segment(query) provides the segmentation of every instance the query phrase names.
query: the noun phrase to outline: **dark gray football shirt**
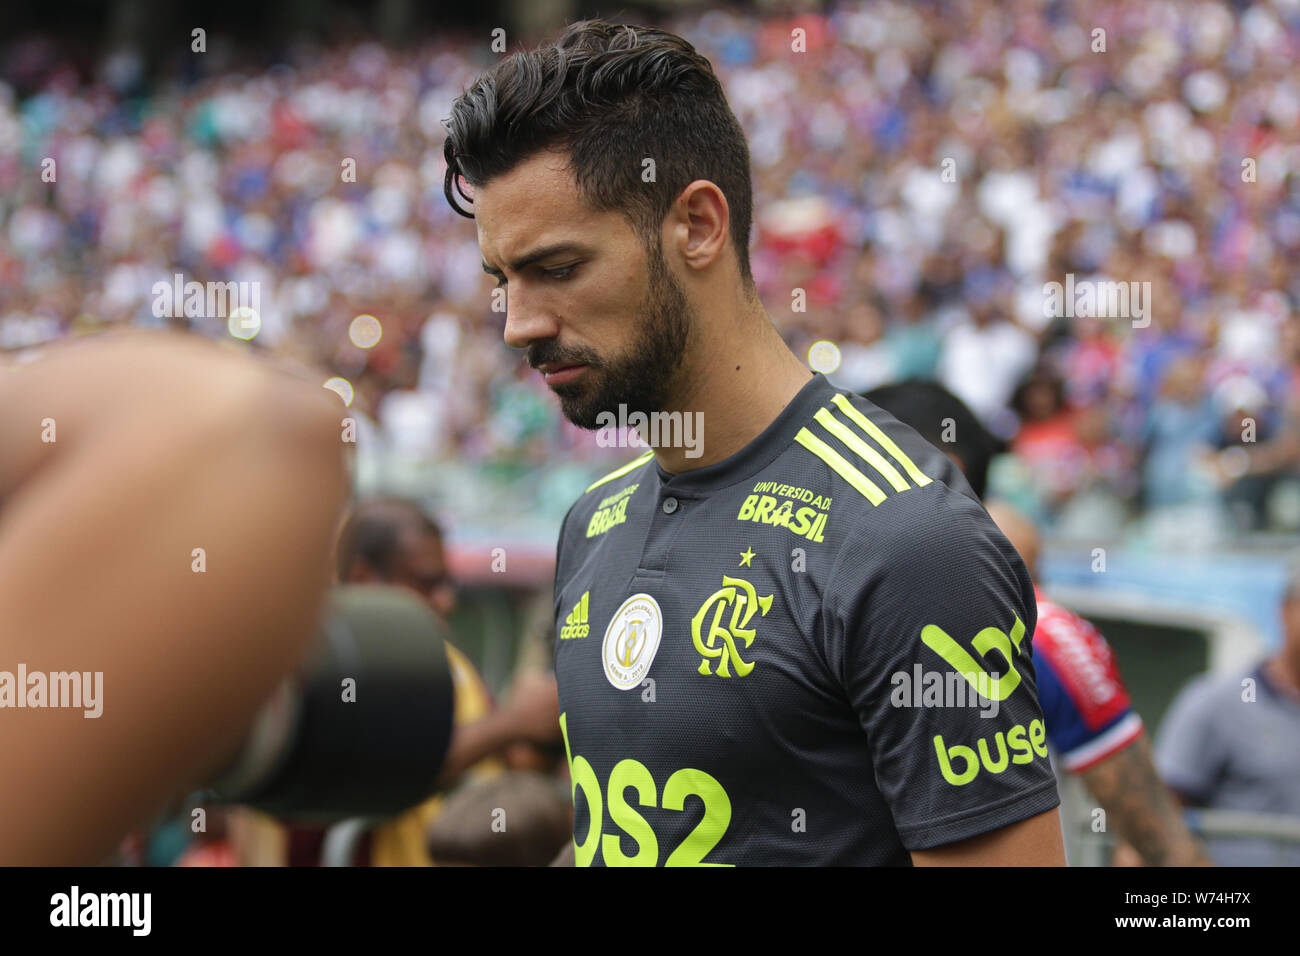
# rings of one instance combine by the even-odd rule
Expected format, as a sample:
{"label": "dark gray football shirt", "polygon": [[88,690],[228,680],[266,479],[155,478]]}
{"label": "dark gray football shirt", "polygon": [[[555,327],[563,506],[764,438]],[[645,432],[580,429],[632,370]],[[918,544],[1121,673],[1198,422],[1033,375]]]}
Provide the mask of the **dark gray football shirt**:
{"label": "dark gray football shirt", "polygon": [[578,865],[909,864],[909,850],[932,848],[1010,825],[1059,805],[1030,661],[1036,604],[1027,570],[948,458],[886,412],[817,374],[763,433],[725,461],[675,475],[663,471],[649,452],[594,484],[567,512],[557,548],[555,658],[562,726],[573,781],[576,856]]}

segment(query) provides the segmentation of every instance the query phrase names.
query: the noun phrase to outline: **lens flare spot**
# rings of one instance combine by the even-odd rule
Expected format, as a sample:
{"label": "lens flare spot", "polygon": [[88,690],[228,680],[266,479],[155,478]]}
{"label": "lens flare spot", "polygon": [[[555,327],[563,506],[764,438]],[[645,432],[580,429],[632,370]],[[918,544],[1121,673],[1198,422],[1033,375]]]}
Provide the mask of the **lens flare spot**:
{"label": "lens flare spot", "polygon": [[382,330],[380,322],[373,315],[363,314],[355,317],[349,325],[349,337],[352,344],[359,348],[366,349],[372,348],[380,341]]}
{"label": "lens flare spot", "polygon": [[354,389],[350,382],[343,378],[339,377],[332,377],[324,383],[323,387],[334,392],[339,395],[342,399],[345,405],[350,407],[354,398]]}
{"label": "lens flare spot", "polygon": [[230,310],[228,317],[228,332],[232,337],[247,341],[252,339],[259,333],[261,326],[260,316],[255,310],[247,306],[240,306]]}
{"label": "lens flare spot", "polygon": [[810,346],[808,356],[808,365],[813,371],[828,374],[833,373],[841,365],[841,353],[838,347],[833,342],[822,340],[814,343]]}

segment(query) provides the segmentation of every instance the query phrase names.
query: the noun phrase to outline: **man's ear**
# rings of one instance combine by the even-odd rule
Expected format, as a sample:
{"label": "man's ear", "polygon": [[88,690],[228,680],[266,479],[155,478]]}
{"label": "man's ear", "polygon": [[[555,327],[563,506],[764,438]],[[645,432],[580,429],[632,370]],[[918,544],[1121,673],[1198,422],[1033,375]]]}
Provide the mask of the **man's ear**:
{"label": "man's ear", "polygon": [[720,188],[710,181],[697,179],[686,187],[670,215],[675,215],[680,254],[688,266],[696,270],[707,268],[725,251],[729,241],[729,211],[726,199]]}

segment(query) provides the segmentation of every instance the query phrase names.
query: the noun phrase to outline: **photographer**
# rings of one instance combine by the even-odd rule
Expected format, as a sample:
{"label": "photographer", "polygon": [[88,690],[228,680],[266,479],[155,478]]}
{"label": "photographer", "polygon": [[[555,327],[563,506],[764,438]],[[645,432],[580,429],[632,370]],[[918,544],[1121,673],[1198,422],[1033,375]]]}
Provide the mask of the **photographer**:
{"label": "photographer", "polygon": [[0,364],[0,615],[0,671],[100,674],[100,716],[90,720],[80,707],[0,706],[0,767],[10,784],[0,789],[0,864],[89,864],[102,860],[125,832],[150,820],[169,800],[206,780],[230,759],[262,703],[299,662],[311,640],[331,573],[328,558],[348,487],[336,397],[197,338],[133,332],[78,339],[46,349],[33,362]]}

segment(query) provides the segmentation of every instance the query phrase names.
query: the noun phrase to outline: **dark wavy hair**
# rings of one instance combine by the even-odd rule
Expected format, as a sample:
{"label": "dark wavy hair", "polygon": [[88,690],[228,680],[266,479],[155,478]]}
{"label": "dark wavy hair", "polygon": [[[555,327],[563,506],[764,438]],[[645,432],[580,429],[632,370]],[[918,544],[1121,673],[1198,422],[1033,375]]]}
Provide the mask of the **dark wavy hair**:
{"label": "dark wavy hair", "polygon": [[[683,38],[661,30],[594,19],[570,24],[553,45],[510,55],[473,83],[455,102],[444,125],[448,133],[443,149],[447,164],[443,193],[454,210],[470,219],[473,215],[458,204],[454,191],[471,203],[459,180],[477,189],[542,151],[565,152],[583,200],[595,211],[619,211],[651,250],[657,248],[657,233],[674,201],[691,181],[704,178],[717,185],[728,201],[731,235],[743,283],[752,284],[748,247],[752,216],[752,189],[748,144],[709,61]],[[643,159],[654,159],[656,182],[642,182]]]}

